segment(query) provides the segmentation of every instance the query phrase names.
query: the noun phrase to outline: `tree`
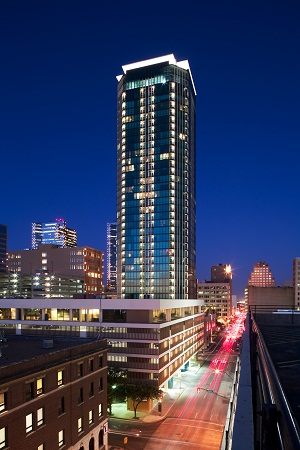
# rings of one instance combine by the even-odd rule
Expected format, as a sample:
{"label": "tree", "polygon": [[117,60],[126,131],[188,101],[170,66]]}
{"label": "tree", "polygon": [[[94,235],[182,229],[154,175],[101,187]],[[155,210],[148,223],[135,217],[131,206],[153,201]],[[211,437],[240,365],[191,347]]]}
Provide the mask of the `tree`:
{"label": "tree", "polygon": [[132,400],[134,411],[134,418],[137,418],[136,414],[139,405],[143,400],[157,399],[161,397],[162,391],[156,386],[149,384],[126,384],[125,387],[125,391],[128,399]]}
{"label": "tree", "polygon": [[107,397],[108,411],[111,416],[112,412],[112,403],[120,398],[124,399],[126,396],[124,392],[124,386],[126,382],[127,371],[119,368],[109,367],[107,375]]}

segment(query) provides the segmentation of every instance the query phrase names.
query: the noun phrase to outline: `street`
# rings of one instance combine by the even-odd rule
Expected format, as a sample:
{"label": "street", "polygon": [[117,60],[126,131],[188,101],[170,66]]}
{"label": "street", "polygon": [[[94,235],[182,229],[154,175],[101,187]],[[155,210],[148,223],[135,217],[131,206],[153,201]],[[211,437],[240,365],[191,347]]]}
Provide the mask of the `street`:
{"label": "street", "polygon": [[[216,450],[220,449],[233,380],[234,369],[237,356],[232,350],[237,334],[231,329],[215,348],[214,354],[206,358],[201,367],[198,361],[194,369],[182,374],[180,381],[180,395],[164,417],[155,422],[149,423],[137,420],[131,420],[109,419],[110,428],[109,441],[110,449],[119,448],[130,450],[155,450],[159,449],[170,450],[178,450],[184,448],[192,450]],[[124,445],[124,437],[127,437],[127,443]]]}

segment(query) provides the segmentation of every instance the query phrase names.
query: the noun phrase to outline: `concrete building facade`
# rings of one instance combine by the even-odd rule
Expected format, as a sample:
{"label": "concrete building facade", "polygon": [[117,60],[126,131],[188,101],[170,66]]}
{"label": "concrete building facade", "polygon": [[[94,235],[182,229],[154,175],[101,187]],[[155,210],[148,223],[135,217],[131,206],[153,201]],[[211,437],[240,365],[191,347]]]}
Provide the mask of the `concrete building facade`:
{"label": "concrete building facade", "polygon": [[[81,338],[97,338],[106,339],[109,345],[108,356],[108,365],[126,370],[128,381],[133,383],[141,381],[151,383],[159,387],[167,388],[172,385],[172,379],[181,368],[189,364],[190,359],[194,357],[204,346],[204,315],[201,311],[202,302],[195,300],[184,301],[177,299],[174,306],[174,300],[164,300],[150,299],[146,302],[121,299],[91,299],[45,299],[41,305],[40,300],[30,299],[5,299],[1,300],[0,324],[6,324],[4,331],[24,335],[42,334],[54,336],[71,336]],[[35,316],[29,313],[34,310]]]}

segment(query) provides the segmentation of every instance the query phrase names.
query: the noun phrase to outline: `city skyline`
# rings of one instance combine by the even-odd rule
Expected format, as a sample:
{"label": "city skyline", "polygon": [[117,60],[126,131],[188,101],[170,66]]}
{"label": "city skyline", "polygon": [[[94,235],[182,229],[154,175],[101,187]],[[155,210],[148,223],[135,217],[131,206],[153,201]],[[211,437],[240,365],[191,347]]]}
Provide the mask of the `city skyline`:
{"label": "city skyline", "polygon": [[220,1],[190,9],[184,19],[176,3],[152,4],[151,9],[158,11],[172,29],[168,31],[162,21],[152,18],[146,5],[136,3],[118,16],[115,11],[120,3],[102,6],[94,0],[84,5],[79,1],[54,2],[50,3],[11,1],[0,4],[1,74],[1,114],[2,132],[0,137],[2,177],[6,195],[2,196],[0,222],[8,227],[8,250],[30,248],[32,222],[62,217],[78,232],[78,246],[86,245],[106,252],[106,224],[116,220],[116,78],[122,65],[171,53],[179,60],[189,60],[197,90],[196,169],[197,195],[197,279],[209,279],[210,267],[217,264],[231,264],[233,271],[233,293],[241,296],[254,264],[260,260],[266,261],[272,271],[276,285],[292,279],[292,262],[299,254],[299,227],[297,171],[299,159],[299,60],[298,62],[300,5],[283,5],[277,2],[267,5],[241,5],[237,0],[226,5]]}

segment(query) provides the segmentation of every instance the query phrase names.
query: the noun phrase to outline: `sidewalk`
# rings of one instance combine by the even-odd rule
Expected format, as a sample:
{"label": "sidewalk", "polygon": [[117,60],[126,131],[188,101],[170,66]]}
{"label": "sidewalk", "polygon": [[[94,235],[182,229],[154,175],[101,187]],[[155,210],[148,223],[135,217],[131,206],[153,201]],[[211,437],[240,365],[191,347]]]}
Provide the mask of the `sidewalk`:
{"label": "sidewalk", "polygon": [[158,401],[154,399],[153,405],[153,409],[149,412],[141,412],[137,408],[137,419],[134,418],[134,411],[128,411],[126,403],[112,404],[112,411],[113,415],[108,418],[113,418],[136,421],[137,420],[145,422],[156,422],[162,420],[168,413],[176,401],[181,395],[185,388],[193,378],[199,376],[198,372],[201,370],[198,363],[197,365],[191,365],[187,372],[182,372],[181,378],[174,378],[174,383],[173,388],[168,390],[164,395],[162,401],[162,411],[160,414],[158,411]]}

